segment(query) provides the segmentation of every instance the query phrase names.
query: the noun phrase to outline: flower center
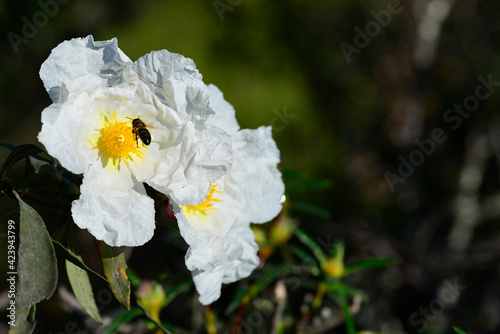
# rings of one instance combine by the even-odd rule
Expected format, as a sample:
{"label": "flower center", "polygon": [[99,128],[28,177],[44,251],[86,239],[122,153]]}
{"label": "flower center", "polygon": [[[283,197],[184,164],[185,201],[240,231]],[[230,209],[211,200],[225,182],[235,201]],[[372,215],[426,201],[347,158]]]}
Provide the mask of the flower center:
{"label": "flower center", "polygon": [[143,146],[142,141],[139,145],[132,131],[131,124],[130,126],[131,121],[122,122],[117,120],[113,111],[113,120],[110,120],[106,115],[104,119],[105,122],[103,127],[98,130],[99,136],[97,140],[96,147],[100,153],[101,159],[105,159],[106,163],[111,162],[115,167],[123,158],[128,166],[128,159],[133,160],[132,154],[140,158],[144,155],[141,150]]}
{"label": "flower center", "polygon": [[195,205],[185,206],[180,206],[186,216],[196,214],[200,214],[206,216],[209,212],[208,210],[218,211],[213,207],[216,202],[221,202],[223,201],[215,197],[215,193],[223,193],[215,188],[218,186],[215,184],[210,184],[210,191],[205,201],[199,204]]}

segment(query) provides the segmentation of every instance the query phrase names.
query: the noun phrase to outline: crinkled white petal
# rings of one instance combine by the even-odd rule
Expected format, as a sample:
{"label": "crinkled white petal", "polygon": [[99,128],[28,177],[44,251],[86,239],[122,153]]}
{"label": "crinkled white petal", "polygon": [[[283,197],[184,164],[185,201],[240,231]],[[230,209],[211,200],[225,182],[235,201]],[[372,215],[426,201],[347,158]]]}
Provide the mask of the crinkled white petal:
{"label": "crinkled white petal", "polygon": [[254,240],[255,238],[253,232],[248,225],[237,225],[224,236],[218,236],[206,231],[195,230],[187,220],[179,206],[173,204],[174,213],[178,219],[179,228],[182,236],[190,246],[185,259],[187,268],[193,272],[193,277],[197,290],[200,295],[200,302],[204,304],[209,304],[219,298],[221,285],[223,283],[230,283],[249,276],[258,265],[259,261],[257,254],[258,247]]}
{"label": "crinkled white petal", "polygon": [[210,107],[215,111],[215,115],[214,115],[207,119],[207,123],[218,127],[222,129],[231,135],[240,129],[240,127],[236,119],[235,115],[235,111],[233,106],[225,100],[223,94],[218,87],[212,84],[208,84],[208,88],[210,96]]}
{"label": "crinkled white petal", "polygon": [[142,245],[151,239],[155,228],[154,209],[154,201],[146,193],[144,187],[141,183],[133,183],[129,169],[122,168],[114,174],[102,168],[100,161],[90,166],[83,179],[80,198],[72,203],[72,214],[75,222],[81,229],[88,229],[93,236],[111,246],[138,246]]}
{"label": "crinkled white petal", "polygon": [[134,68],[140,78],[149,88],[159,100],[163,104],[175,110],[183,121],[192,121],[196,123],[205,119],[214,113],[209,104],[209,95],[207,87],[202,81],[202,77],[192,60],[181,55],[169,52],[165,50],[154,51],[138,59],[134,64]]}
{"label": "crinkled white petal", "polygon": [[186,205],[197,204],[204,201],[209,192],[211,182],[215,181],[225,174],[231,163],[232,158],[231,139],[229,135],[217,127],[209,126],[205,129],[198,130],[192,122],[186,122],[182,128],[176,141],[169,147],[166,158],[159,163],[156,174],[147,183],[157,190],[166,194],[176,203],[180,205]]}
{"label": "crinkled white petal", "polygon": [[84,92],[90,92],[100,87],[107,87],[128,88],[137,84],[137,76],[133,71],[131,61],[118,47],[116,38],[106,41],[95,42],[91,35],[84,38],[76,38],[62,43],[53,49],[49,57],[41,66],[40,75],[46,89],[55,104],[65,102],[68,94]]}
{"label": "crinkled white petal", "polygon": [[222,268],[209,273],[209,272],[198,270],[192,272],[193,279],[196,289],[200,295],[199,299],[200,303],[204,305],[208,305],[219,299],[221,292],[223,273]]}
{"label": "crinkled white petal", "polygon": [[74,113],[65,111],[72,108],[67,108],[63,113],[59,105],[53,104],[43,110],[42,115],[42,128],[38,136],[38,140],[44,145],[50,155],[57,158],[64,167],[73,173],[80,174],[84,172],[87,166],[84,158],[78,153],[79,139],[78,135],[81,125],[81,121],[83,117],[74,117]]}
{"label": "crinkled white petal", "polygon": [[[41,66],[40,75],[46,89],[54,103],[42,112],[42,129],[38,137],[39,141],[44,145],[49,153],[60,161],[63,166],[72,172],[79,174],[84,172],[90,160],[95,160],[95,156],[90,155],[87,148],[82,151],[82,145],[85,141],[86,133],[81,131],[90,112],[94,116],[98,108],[105,108],[105,101],[116,100],[124,105],[124,101],[133,97],[137,84],[137,76],[132,70],[132,63],[118,47],[116,39],[102,42],[94,42],[92,35],[85,38],[73,39],[62,43],[53,49],[49,57]],[[100,106],[99,101],[103,101]]]}
{"label": "crinkled white petal", "polygon": [[272,138],[272,127],[260,127],[254,130],[245,129],[239,131],[232,136],[233,146],[233,163],[227,174],[223,178],[222,184],[226,193],[234,197],[240,204],[241,216],[245,218],[247,223],[262,223],[270,221],[281,211],[282,207],[280,200],[284,192],[284,184],[277,166],[280,160],[276,144]]}

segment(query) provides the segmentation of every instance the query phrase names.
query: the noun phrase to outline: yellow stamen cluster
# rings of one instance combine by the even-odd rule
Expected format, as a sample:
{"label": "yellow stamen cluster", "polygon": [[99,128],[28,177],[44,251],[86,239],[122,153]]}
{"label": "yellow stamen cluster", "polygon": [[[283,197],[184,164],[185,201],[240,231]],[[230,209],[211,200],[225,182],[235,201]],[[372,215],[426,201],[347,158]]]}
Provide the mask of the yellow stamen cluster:
{"label": "yellow stamen cluster", "polygon": [[132,160],[132,154],[140,158],[144,156],[141,151],[142,145],[138,146],[134,135],[131,128],[130,121],[123,122],[117,120],[114,111],[113,113],[113,120],[111,120],[106,116],[104,120],[104,126],[98,130],[99,136],[97,140],[96,147],[99,151],[100,157],[105,160],[105,163],[111,161],[115,167],[123,158],[128,166],[128,159]]}
{"label": "yellow stamen cluster", "polygon": [[215,197],[215,193],[223,193],[217,190],[217,184],[211,184],[209,193],[205,201],[199,204],[195,205],[185,206],[181,206],[181,208],[186,215],[195,214],[200,213],[198,214],[207,215],[209,210],[217,211],[218,210],[212,206],[217,202],[221,202],[223,201]]}

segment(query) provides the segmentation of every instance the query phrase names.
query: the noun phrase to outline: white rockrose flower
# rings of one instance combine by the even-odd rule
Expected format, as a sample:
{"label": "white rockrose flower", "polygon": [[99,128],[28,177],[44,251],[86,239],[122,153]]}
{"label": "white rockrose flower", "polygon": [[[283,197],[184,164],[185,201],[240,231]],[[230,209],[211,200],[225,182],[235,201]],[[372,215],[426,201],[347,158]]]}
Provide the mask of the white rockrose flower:
{"label": "white rockrose flower", "polygon": [[190,247],[185,258],[187,267],[192,273],[196,288],[200,295],[200,302],[206,305],[216,301],[220,296],[222,283],[230,283],[249,276],[259,263],[257,253],[258,249],[250,223],[263,223],[271,220],[278,215],[282,207],[280,201],[284,192],[284,185],[277,165],[280,161],[278,149],[271,135],[271,127],[261,127],[255,130],[240,130],[234,116],[234,110],[230,104],[226,102],[217,87],[210,85],[210,105],[217,110],[215,117],[207,122],[219,126],[232,135],[233,163],[226,174],[211,184],[211,191],[203,203],[187,206],[179,205],[173,201],[173,211],[177,219],[181,234]]}
{"label": "white rockrose flower", "polygon": [[192,60],[165,50],[152,52],[133,62],[118,48],[116,39],[98,42],[90,36],[63,42],[54,49],[41,67],[40,75],[53,103],[42,112],[42,129],[38,137],[49,153],[71,172],[83,175],[80,198],[72,203],[72,215],[76,224],[111,246],[139,246],[151,239],[155,228],[154,201],[145,193],[144,182],[181,204],[202,203],[210,191],[210,183],[224,175],[231,163],[231,140],[229,135],[218,127],[206,123],[207,118],[215,113],[209,104],[209,92]]}

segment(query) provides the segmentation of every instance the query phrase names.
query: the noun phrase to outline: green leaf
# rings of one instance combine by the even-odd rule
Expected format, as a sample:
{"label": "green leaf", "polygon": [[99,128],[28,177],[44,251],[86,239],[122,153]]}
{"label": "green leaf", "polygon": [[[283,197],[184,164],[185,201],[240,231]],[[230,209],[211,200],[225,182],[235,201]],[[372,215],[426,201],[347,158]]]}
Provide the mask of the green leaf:
{"label": "green leaf", "polygon": [[366,268],[374,268],[383,267],[396,262],[399,260],[396,258],[387,258],[385,259],[370,259],[357,262],[353,264],[351,264],[345,267],[343,276],[345,276],[356,270]]}
{"label": "green leaf", "polygon": [[57,285],[57,266],[54,248],[52,244],[51,239],[43,221],[36,211],[24,202],[14,190],[13,193],[17,199],[20,207],[20,218],[17,277],[19,285],[16,300],[16,326],[11,328],[9,334],[23,333],[32,333],[35,323],[30,323],[28,319],[32,306],[41,301],[50,298],[54,292]]}
{"label": "green leaf", "polygon": [[41,147],[31,144],[23,144],[25,145],[20,145],[15,148],[8,157],[0,170],[0,180],[4,179],[7,172],[15,163],[30,155],[32,155],[45,151]]}
{"label": "green leaf", "polygon": [[348,305],[346,299],[342,297],[340,297],[340,302],[343,313],[348,334],[356,334],[356,330],[353,319],[350,313]]}
{"label": "green leaf", "polygon": [[86,271],[78,267],[69,261],[67,260],[65,261],[67,274],[74,294],[76,298],[82,307],[88,315],[98,323],[102,325],[102,319],[98,310],[94,297],[91,284],[90,283],[89,277]]}
{"label": "green leaf", "polygon": [[[78,301],[87,314],[98,323],[102,325],[102,320],[96,304],[89,277],[87,272],[66,259],[65,264],[68,278],[75,296]],[[83,263],[81,256],[79,255],[71,231],[68,235],[68,247],[74,252],[76,257]]]}
{"label": "green leaf", "polygon": [[294,201],[291,205],[291,209],[301,212],[309,214],[313,216],[321,218],[326,220],[330,219],[331,214],[330,213],[330,212],[325,209],[315,205],[308,203],[298,201]]}
{"label": "green leaf", "polygon": [[363,302],[368,301],[369,298],[365,293],[350,286],[337,279],[336,278],[333,282],[328,280],[326,281],[327,285],[326,292],[333,294],[331,295],[339,294],[339,290],[343,294],[348,297],[352,297],[359,296]]}
{"label": "green leaf", "polygon": [[53,239],[52,238],[52,242],[55,247],[55,250],[60,254],[68,261],[72,263],[82,269],[92,274],[101,279],[107,283],[109,283],[107,279],[87,266],[85,264],[74,252],[68,249],[59,242]]}
{"label": "green leaf", "polygon": [[112,334],[116,333],[119,327],[123,324],[127,323],[133,319],[139,316],[143,315],[143,311],[139,308],[134,308],[134,309],[127,311],[126,311],[122,313],[111,322],[101,334]]}
{"label": "green leaf", "polygon": [[343,312],[347,331],[348,334],[354,334],[357,332],[356,331],[353,319],[350,312],[347,297],[348,294],[345,288],[349,286],[343,284],[338,280],[335,282],[339,284],[337,291],[337,294],[333,296],[335,300],[339,303]]}
{"label": "green leaf", "polygon": [[103,266],[105,276],[111,287],[113,293],[115,297],[127,310],[130,309],[130,282],[126,273],[127,266],[125,260],[123,247],[112,247],[101,241],[100,241],[98,246],[99,252]]}
{"label": "green leaf", "polygon": [[327,263],[327,257],[321,248],[321,246],[317,244],[315,240],[314,240],[305,232],[299,228],[298,228],[296,229],[295,229],[294,233],[299,240],[313,252],[313,254],[319,262],[321,267],[321,268],[325,268]]}
{"label": "green leaf", "polygon": [[315,276],[317,276],[320,274],[321,270],[316,261],[312,258],[310,254],[305,251],[301,248],[293,245],[290,245],[290,249],[292,253],[302,260],[302,263],[306,264],[310,269],[312,274]]}
{"label": "green leaf", "polygon": [[467,334],[466,332],[462,330],[457,327],[453,327],[453,328],[457,334]]}

